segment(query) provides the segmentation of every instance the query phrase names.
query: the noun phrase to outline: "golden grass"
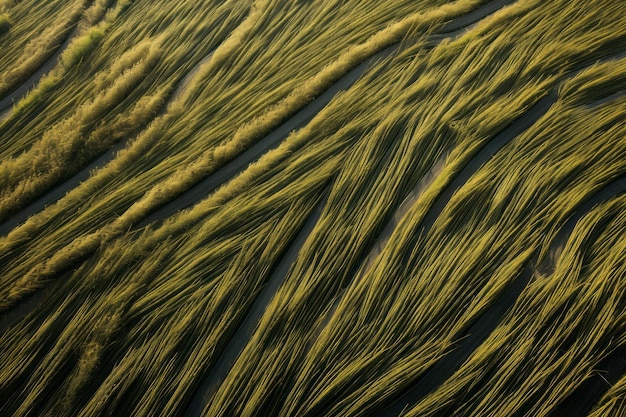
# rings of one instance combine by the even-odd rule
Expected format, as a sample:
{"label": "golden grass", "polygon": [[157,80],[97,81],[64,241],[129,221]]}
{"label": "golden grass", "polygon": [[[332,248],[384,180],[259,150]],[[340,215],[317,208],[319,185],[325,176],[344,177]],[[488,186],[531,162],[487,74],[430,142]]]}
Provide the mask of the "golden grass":
{"label": "golden grass", "polygon": [[[0,129],[0,181],[0,218],[7,219],[122,139],[129,142],[108,164],[95,170],[87,180],[0,239],[0,311],[8,311],[44,287],[48,292],[33,312],[0,335],[0,415],[179,415],[185,412],[314,207],[327,195],[322,213],[225,380],[200,407],[205,415],[362,415],[382,411],[456,349],[463,349],[463,338],[521,274],[553,256],[548,249],[559,229],[583,202],[626,171],[626,101],[622,95],[596,107],[594,102],[625,88],[624,59],[605,60],[622,52],[626,31],[619,2],[518,1],[480,22],[463,36],[426,50],[427,38],[449,20],[478,8],[482,1],[285,2],[280,0],[155,3],[95,1],[83,3],[71,22],[80,30],[54,70],[26,95]],[[404,415],[515,414],[549,415],[581,385],[606,354],[624,344],[624,196],[599,204],[581,218],[557,259],[553,273],[534,274],[509,311],[497,318],[497,326],[437,388],[409,401]],[[141,231],[131,229],[152,212],[213,174],[310,102],[349,70],[387,46],[400,42],[397,53],[371,66],[353,86],[338,95],[308,123],[192,207]],[[496,153],[458,189],[426,231],[422,224],[438,197],[483,146],[552,91],[559,98],[539,120]],[[380,232],[415,186],[442,160],[443,169],[404,214],[371,266],[363,264]],[[44,12],[26,2],[3,1],[0,10],[17,23],[2,37],[24,45],[37,37],[17,24],[31,7],[35,17]],[[623,406],[623,378],[595,405],[595,416],[617,412]],[[178,82],[211,51],[212,55],[174,102],[167,102]],[[79,3],[51,2],[65,11]]]}

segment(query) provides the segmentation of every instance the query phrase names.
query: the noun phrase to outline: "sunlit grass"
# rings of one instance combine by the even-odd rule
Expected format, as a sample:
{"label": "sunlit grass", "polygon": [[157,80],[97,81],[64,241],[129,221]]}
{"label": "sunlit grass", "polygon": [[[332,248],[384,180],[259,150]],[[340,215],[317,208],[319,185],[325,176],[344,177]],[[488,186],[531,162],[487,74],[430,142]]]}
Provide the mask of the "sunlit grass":
{"label": "sunlit grass", "polygon": [[[582,216],[558,253],[550,253],[553,238],[586,199],[626,172],[626,102],[622,94],[596,106],[597,101],[624,90],[624,19],[619,1],[588,2],[520,0],[486,18],[462,36],[428,48],[428,38],[447,22],[479,8],[485,2],[469,0],[284,2],[275,0],[207,2],[52,1],[50,6],[0,0],[0,12],[10,14],[13,23],[2,37],[0,74],[22,74],[0,85],[0,92],[16,86],[50,55],[51,49],[76,26],[76,33],[50,72],[21,100],[0,128],[0,219],[7,220],[122,140],[125,146],[79,185],[0,239],[0,311],[9,311],[43,289],[45,298],[30,314],[0,335],[0,413],[4,415],[182,415],[219,362],[228,344],[314,209],[323,202],[321,214],[264,312],[225,379],[197,407],[206,415],[281,416],[366,415],[382,411],[444,363],[449,353],[465,349],[464,340],[521,274],[531,271],[527,284],[509,309],[493,318],[492,329],[434,389],[407,400],[403,415],[551,415],[580,387],[608,353],[626,344],[624,275],[625,197],[619,196],[603,201]],[[133,230],[144,218],[222,168],[316,98],[350,70],[389,45],[398,45],[394,54],[371,65],[355,84],[340,93],[308,122],[207,195],[198,195],[195,205],[145,229]],[[478,152],[546,96],[556,101],[526,130],[481,164],[441,208],[433,205]],[[623,378],[594,405],[595,415],[622,410],[624,402]],[[393,217],[396,223],[370,264],[365,263],[380,233]],[[170,100],[179,80],[211,53],[179,95]],[[415,196],[415,187],[436,168],[434,178]],[[36,62],[21,64],[26,45]],[[394,217],[407,195],[415,201]],[[431,226],[423,227],[432,210],[439,210]],[[554,258],[550,273],[537,266]]]}

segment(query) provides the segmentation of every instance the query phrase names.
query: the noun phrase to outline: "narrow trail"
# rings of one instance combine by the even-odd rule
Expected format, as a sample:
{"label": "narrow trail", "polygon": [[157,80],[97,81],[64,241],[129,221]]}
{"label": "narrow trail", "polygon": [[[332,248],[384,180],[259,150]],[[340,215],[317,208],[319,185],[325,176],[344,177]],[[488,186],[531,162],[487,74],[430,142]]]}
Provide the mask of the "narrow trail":
{"label": "narrow trail", "polygon": [[[276,146],[293,130],[308,123],[337,93],[349,87],[374,63],[389,56],[398,49],[399,44],[395,44],[379,52],[344,75],[327,90],[263,139],[216,173],[177,198],[159,209],[135,227],[142,227],[154,221],[161,221],[178,211],[192,205],[205,195],[233,177],[247,167],[247,165],[264,153]],[[127,140],[123,140],[114,146],[66,182],[56,187],[20,212],[0,225],[0,236],[8,234],[11,230],[28,219],[32,215],[44,209],[47,205],[52,204],[61,198],[68,192],[90,176],[91,171],[103,166],[114,158],[116,152],[126,146]],[[427,44],[427,48],[433,48],[443,40],[455,37],[463,33],[468,27],[514,0],[497,0],[452,21],[445,25],[440,34],[435,34]],[[46,299],[44,288],[16,307],[5,312],[0,320],[0,330],[4,330],[23,319]],[[174,100],[181,97],[189,83],[204,63],[210,61],[213,51],[190,70],[188,74],[181,80],[168,102],[164,104],[164,110]],[[408,202],[404,206],[406,211],[410,206]],[[262,314],[262,310],[257,312],[258,318]],[[390,235],[393,229],[391,228],[386,232]]]}
{"label": "narrow trail", "polygon": [[78,26],[75,26],[68,35],[63,43],[59,46],[54,54],[34,73],[20,86],[10,93],[0,101],[0,123],[11,115],[13,104],[20,100],[26,93],[37,85],[41,79],[45,75],[56,66],[60,56],[67,48],[71,42],[77,35]]}
{"label": "narrow trail", "polygon": [[[341,77],[319,96],[250,148],[229,162],[216,172],[156,210],[133,228],[135,230],[156,222],[161,222],[177,212],[188,208],[246,169],[248,165],[257,160],[265,153],[277,147],[288,135],[291,131],[299,129],[308,123],[334,98],[336,94],[349,88],[358,80],[365,71],[377,62],[390,56],[399,49],[400,44],[396,43],[380,51],[357,66]],[[445,39],[452,39],[461,35],[481,20],[515,0],[495,0],[463,16],[458,17],[445,25],[439,33],[431,35],[426,42],[426,49],[432,49]]]}
{"label": "narrow trail", "polygon": [[[397,50],[398,45],[392,45],[361,64],[343,76],[319,97],[247,151],[218,172],[157,211],[137,226],[142,227],[154,221],[163,220],[180,209],[187,207],[197,201],[199,196],[205,195],[242,170],[258,156],[275,146],[292,130],[307,123],[332,99],[337,92],[352,85],[375,60],[386,57]],[[268,284],[257,298],[253,306],[218,360],[216,365],[196,392],[184,416],[199,416],[206,405],[232,367],[237,358],[248,342],[271,300],[282,284],[291,265],[295,260],[304,242],[318,220],[328,195],[320,202],[272,276]],[[405,212],[434,179],[443,166],[443,158],[433,169],[430,176],[422,180],[414,192],[409,194],[400,209]],[[485,17],[480,13],[474,13],[472,20],[465,17],[458,23],[459,27],[465,27],[479,16]],[[454,36],[458,36],[457,28],[450,24]],[[388,232],[389,236],[396,226],[390,226]],[[487,8],[488,14],[493,13],[493,4],[491,8]],[[449,36],[445,36],[438,39],[435,44]],[[510,1],[497,1],[496,3],[510,3]],[[400,213],[398,219],[405,213]]]}
{"label": "narrow trail", "polygon": [[[53,188],[35,201],[4,222],[0,224],[0,236],[7,235],[11,230],[24,222],[31,216],[41,211],[47,206],[55,203],[60,199],[68,192],[90,177],[92,172],[103,167],[115,158],[116,154],[128,145],[128,144],[136,135],[132,136],[118,142],[81,170],[69,179]],[[209,61],[213,55],[213,50],[189,71],[181,80],[171,95],[163,105],[159,113],[155,117],[163,116],[167,111],[168,106],[173,102],[181,97],[188,85],[203,65]]]}
{"label": "narrow trail", "polygon": [[[487,161],[499,150],[517,136],[532,126],[549,108],[556,101],[557,95],[554,91],[533,105],[528,111],[503,130],[484,146],[465,166],[437,198],[422,221],[421,226],[421,234],[426,235],[447,204],[454,193]],[[314,334],[315,338],[319,335],[335,313],[341,300],[345,294],[348,287],[356,280],[366,275],[373,265],[375,260],[383,250],[402,218],[436,178],[443,168],[445,163],[445,156],[438,160],[430,170],[409,193],[405,199],[394,213],[390,221],[383,227],[382,231],[375,241],[372,248],[354,274],[354,278],[346,286],[337,297],[320,327]]]}
{"label": "narrow trail", "polygon": [[319,220],[323,209],[328,199],[328,191],[315,207],[300,231],[273,272],[269,280],[259,293],[244,319],[235,332],[217,360],[214,366],[197,389],[188,406],[185,416],[200,416],[205,406],[227,375],[238,357],[252,336],[264,313],[274,296],[285,280],[291,266],[295,261],[306,240]]}
{"label": "narrow trail", "polygon": [[[427,395],[435,390],[454,374],[472,354],[488,337],[497,327],[506,313],[514,304],[535,273],[536,258],[508,285],[499,299],[477,318],[475,322],[459,337],[459,342],[449,353],[444,356],[423,375],[419,379],[416,384],[395,401],[376,415],[380,417],[386,417],[397,416],[406,408],[416,404]],[[626,176],[613,181],[605,186],[578,207],[574,208],[575,212],[561,228],[551,243],[549,253],[559,253],[561,248],[565,246],[572,233],[575,226],[592,208],[601,203],[626,192]],[[569,416],[578,415],[582,416],[587,414],[574,414],[581,406],[583,399],[587,399],[590,408],[602,393],[602,388],[606,389],[606,382],[598,376],[581,387],[579,395],[573,396],[571,413],[563,414]],[[621,374],[620,370],[626,370],[625,348],[621,353],[610,359],[610,363],[599,369],[609,369],[608,365],[622,365],[615,374]],[[545,271],[554,271],[556,259],[552,258],[541,268]],[[590,388],[593,384],[595,391]]]}
{"label": "narrow trail", "polygon": [[174,199],[159,208],[132,228],[139,229],[155,222],[161,222],[172,215],[193,205],[231,179],[242,172],[253,162],[269,151],[275,148],[288,136],[291,131],[299,129],[307,124],[335,97],[337,93],[348,88],[375,62],[388,56],[396,50],[396,45],[385,49],[359,65],[343,76],[327,90],[266,136],[251,147],[226,164],[219,170]]}
{"label": "narrow trail", "polygon": [[[549,108],[558,100],[558,85],[553,90],[535,104],[525,113],[498,134],[479,150],[475,156],[470,160],[436,199],[421,223],[421,232],[423,236],[427,234],[455,192],[486,162],[509,142],[529,128],[546,113]],[[386,224],[359,268],[355,271],[355,277],[346,287],[350,286],[353,281],[365,275],[372,266],[377,256],[381,253],[401,219],[435,178],[434,176],[441,172],[445,160],[445,156],[436,162],[429,172],[419,181],[393,215],[390,221]],[[329,322],[346,292],[345,287],[333,303],[325,319],[314,333],[310,345]],[[522,282],[511,283],[512,288],[505,293],[502,297],[512,296],[521,291],[526,284]],[[588,105],[591,107],[597,106],[620,96],[621,92],[617,92]],[[621,57],[621,54],[601,60],[606,61]],[[582,70],[578,68],[572,71],[574,73]]]}
{"label": "narrow trail", "polygon": [[588,108],[592,108],[600,106],[609,102],[624,95],[626,95],[626,90],[620,90],[608,96],[595,101],[587,105]]}
{"label": "narrow trail", "polygon": [[[160,222],[179,211],[188,208],[217,188],[243,171],[248,165],[279,145],[290,132],[307,124],[327,105],[338,92],[346,90],[373,64],[388,57],[398,49],[399,44],[394,44],[376,54],[348,72],[318,97],[249,149],[241,154],[218,171],[198,184],[159,208],[138,224],[134,226],[135,230],[154,222]],[[11,230],[24,222],[31,216],[43,210],[46,206],[54,203],[79,184],[89,178],[91,171],[101,168],[114,159],[116,153],[125,147],[130,138],[119,142],[68,180],[58,185],[0,225],[0,236],[7,235]],[[476,23],[514,0],[495,0],[479,8],[444,25],[440,33],[432,35],[427,42],[426,49],[432,49],[445,39],[451,39],[462,34]],[[202,65],[209,61],[213,51],[192,68],[180,82],[172,95],[164,105],[163,113],[170,103],[181,97],[192,78],[196,75]],[[47,63],[54,66],[58,57],[68,45],[75,33],[71,34],[55,56]],[[28,90],[30,84],[26,83],[21,88]],[[12,102],[7,97],[8,105]],[[42,73],[35,83],[42,77]]]}
{"label": "narrow trail", "polygon": [[[67,48],[72,41],[77,37],[80,21],[80,19],[74,26],[68,35],[65,40],[52,56],[34,73],[20,86],[10,93],[0,101],[0,123],[1,123],[12,115],[13,104],[18,102],[26,93],[37,85],[43,76],[55,67],[61,55]],[[113,10],[117,5],[118,1],[114,0],[107,10]]]}
{"label": "narrow trail", "polygon": [[[242,171],[252,162],[266,152],[277,146],[291,131],[308,123],[337,93],[350,87],[370,66],[396,52],[400,44],[395,44],[377,53],[344,75],[323,93],[259,142],[225,166],[220,170],[183,194],[160,208],[134,228],[139,228],[156,221],[161,221],[180,210],[190,206]],[[128,139],[119,142],[67,181],[59,185],[11,218],[0,225],[0,236],[8,234],[12,229],[25,221],[30,217],[61,198],[68,192],[90,176],[92,170],[98,169],[112,160],[117,152],[126,146]],[[432,35],[427,44],[426,49],[432,49],[445,39],[451,39],[464,33],[472,25],[514,0],[496,0],[477,9],[446,24],[440,33]],[[42,289],[12,309],[5,311],[0,321],[0,328],[2,332],[23,319],[46,300],[46,290]],[[189,83],[200,69],[213,56],[213,51],[190,70],[181,80],[171,96],[162,108],[164,113],[170,103],[181,97]],[[256,323],[265,309],[257,306],[263,303],[263,299],[271,299],[274,293],[268,294],[264,292],[259,297],[253,311],[254,315],[247,318],[246,323],[251,322]],[[406,211],[411,205],[411,193],[401,207]],[[223,377],[214,376],[212,381],[206,383],[208,389]],[[229,371],[223,369],[226,365],[216,371],[216,376]],[[193,402],[190,410],[194,410],[197,405],[198,398]],[[394,227],[386,228],[386,234],[390,235]],[[268,285],[265,291],[270,291],[273,287]],[[431,181],[437,173],[433,171]],[[422,191],[413,190],[418,194]],[[281,285],[277,284],[274,291]],[[412,198],[417,199],[416,193]],[[282,267],[288,269],[289,265]]]}
{"label": "narrow trail", "polygon": [[[44,209],[47,205],[52,204],[61,198],[71,189],[87,179],[91,175],[91,171],[105,165],[112,160],[117,152],[125,147],[130,139],[127,139],[119,142],[66,182],[54,188],[48,193],[0,225],[0,236],[8,234],[13,228],[27,220],[30,216]],[[21,321],[47,299],[49,290],[45,287],[37,291],[13,308],[0,313],[0,335],[4,334],[8,328]],[[168,105],[183,94],[188,84],[201,68],[212,56],[214,52],[211,52],[190,70],[181,80],[172,95],[164,105],[160,114],[165,114]]]}

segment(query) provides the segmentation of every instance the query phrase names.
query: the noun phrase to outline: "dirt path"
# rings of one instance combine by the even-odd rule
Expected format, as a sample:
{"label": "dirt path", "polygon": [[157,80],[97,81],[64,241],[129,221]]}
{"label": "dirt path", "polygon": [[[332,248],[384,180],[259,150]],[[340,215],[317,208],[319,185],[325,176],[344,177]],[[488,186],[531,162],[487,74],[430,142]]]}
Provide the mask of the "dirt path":
{"label": "dirt path", "polygon": [[27,92],[36,86],[44,75],[45,75],[56,66],[60,56],[67,48],[72,40],[76,37],[78,28],[74,27],[63,43],[51,57],[33,74],[28,79],[28,80],[0,101],[0,123],[12,114],[12,108],[13,104],[20,100]]}
{"label": "dirt path", "polygon": [[[71,178],[53,188],[45,194],[10,218],[0,225],[0,237],[8,234],[11,230],[27,220],[31,216],[41,211],[48,205],[55,203],[60,199],[68,192],[90,177],[92,171],[103,167],[115,158],[116,153],[125,148],[130,140],[136,136],[133,136],[118,142],[88,165],[83,168]],[[157,116],[165,114],[169,105],[173,102],[181,97],[189,83],[205,63],[211,59],[213,52],[211,52],[190,70],[182,79],[177,86],[172,94],[163,105],[161,110]]]}
{"label": "dirt path", "polygon": [[353,69],[343,76],[327,90],[250,148],[232,160],[216,172],[174,199],[159,208],[133,228],[137,229],[146,226],[151,223],[163,221],[172,215],[193,205],[223,184],[245,170],[249,165],[270,150],[275,148],[288,136],[291,131],[299,129],[308,123],[334,98],[337,93],[350,87],[364,72],[370,66],[375,62],[388,56],[395,50],[395,46],[382,51]]}
{"label": "dirt path", "polygon": [[[329,102],[336,93],[352,85],[373,61],[388,56],[398,48],[396,44],[377,54],[346,74],[319,97],[258,143],[238,157],[219,171],[176,199],[167,204],[140,223],[138,228],[155,221],[162,221],[179,210],[188,207],[229,179],[246,168],[249,163],[279,143],[293,130],[307,123]],[[280,287],[291,265],[295,260],[302,245],[320,216],[326,197],[316,208],[268,283],[253,305],[242,325],[238,329],[221,356],[217,361],[218,365],[212,370],[196,393],[185,416],[199,416],[206,405],[232,367],[235,361],[250,339],[271,300]],[[409,194],[384,230],[375,249],[379,251],[384,245],[402,217],[443,168],[446,158],[442,158]],[[463,17],[463,27],[476,21]],[[494,13],[493,5],[491,2],[486,9],[487,14]],[[485,16],[477,11],[473,15],[473,19],[479,19]],[[512,1],[496,1],[497,4],[506,4]],[[437,43],[446,38],[438,35]],[[370,262],[376,257],[378,253],[371,255]],[[460,34],[455,30],[453,36]]]}
{"label": "dirt path", "polygon": [[[161,222],[179,211],[187,208],[198,202],[223,184],[242,172],[253,162],[269,151],[277,147],[288,135],[291,131],[299,129],[308,123],[341,91],[347,90],[368,68],[397,51],[399,44],[395,44],[377,53],[351,70],[339,79],[318,97],[250,148],[238,156],[215,173],[158,209],[133,228],[142,228],[154,222]],[[452,21],[445,25],[441,32],[433,35],[427,40],[427,49],[435,48],[442,40],[458,37],[479,21],[508,4],[513,3],[513,0],[496,0]]]}
{"label": "dirt path", "polygon": [[[307,124],[339,92],[347,89],[374,63],[389,56],[398,49],[398,43],[379,52],[343,76],[327,90],[259,142],[227,164],[217,172],[158,209],[137,225],[133,229],[144,227],[153,222],[160,222],[179,211],[189,207],[244,170],[251,163],[268,151],[278,146],[290,132]],[[11,230],[27,220],[31,216],[41,211],[47,206],[56,202],[72,189],[89,178],[91,171],[102,167],[112,160],[117,152],[126,146],[128,139],[118,143],[68,180],[60,184],[0,225],[0,236],[8,234]],[[446,24],[440,33],[432,35],[427,44],[427,48],[433,48],[443,40],[453,38],[460,35],[472,25],[514,0],[496,0],[477,9]],[[191,69],[181,81],[164,107],[163,113],[171,102],[181,97],[192,78],[196,75],[202,65],[209,61],[213,51]],[[57,52],[40,71],[43,71],[34,82],[35,84],[48,69],[44,68],[48,66],[52,67],[75,33],[73,32]],[[27,82],[20,88],[21,92],[15,91],[18,95],[24,93],[32,85]],[[1,102],[9,106],[12,102],[13,93]]]}
{"label": "dirt path", "polygon": [[[533,276],[535,271],[535,260],[525,268],[517,278],[509,284],[500,298],[492,305],[457,339],[461,340],[454,349],[443,357],[420,378],[415,385],[392,404],[376,415],[382,417],[398,416],[404,409],[416,404],[427,395],[439,387],[456,372],[471,355],[488,337],[497,327],[506,313],[513,305]],[[626,178],[620,178],[605,186],[577,208],[568,221],[564,224],[556,235],[550,246],[550,252],[555,253],[566,244],[576,224],[583,217],[595,206],[615,196],[626,193]],[[579,393],[574,397],[570,411],[562,415],[574,416],[581,416],[588,415],[580,410],[585,410],[584,403],[591,408],[607,388],[607,384],[602,377],[596,376],[582,386]],[[609,369],[614,377],[619,376],[626,370],[625,351],[623,350],[602,363],[599,369]],[[553,270],[557,259],[552,256],[550,264],[543,267],[547,270]],[[579,411],[583,414],[573,413]]]}
{"label": "dirt path", "polygon": [[243,321],[239,326],[220,356],[216,362],[216,366],[211,370],[197,390],[184,416],[200,416],[204,408],[234,364],[237,358],[252,336],[270,302],[284,281],[291,266],[295,261],[301,249],[320,217],[328,198],[328,193],[313,210],[309,217],[272,274],[269,280],[260,292]]}

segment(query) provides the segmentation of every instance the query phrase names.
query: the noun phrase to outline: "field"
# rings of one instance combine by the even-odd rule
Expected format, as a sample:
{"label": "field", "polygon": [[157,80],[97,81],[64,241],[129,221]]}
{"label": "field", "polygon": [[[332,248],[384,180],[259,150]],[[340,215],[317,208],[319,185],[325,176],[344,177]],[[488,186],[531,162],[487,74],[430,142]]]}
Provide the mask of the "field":
{"label": "field", "polygon": [[619,0],[323,0],[249,0],[152,2],[145,0],[0,0],[0,416],[626,416],[626,4]]}

